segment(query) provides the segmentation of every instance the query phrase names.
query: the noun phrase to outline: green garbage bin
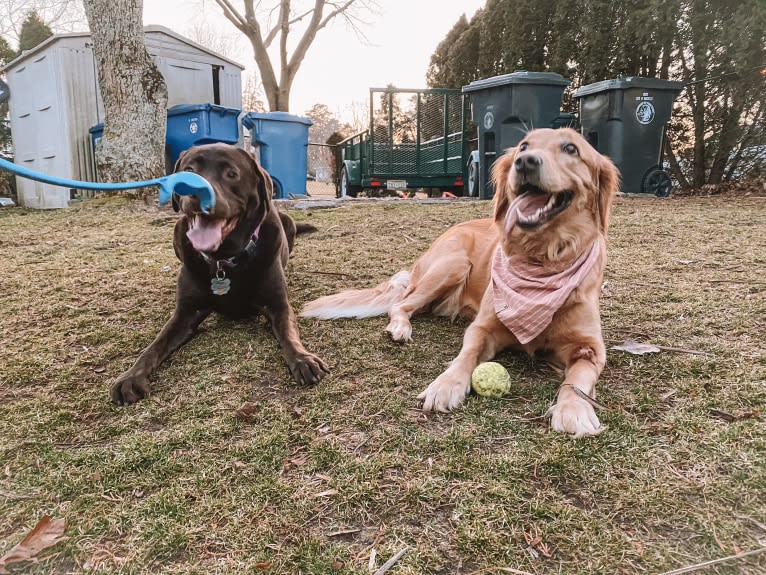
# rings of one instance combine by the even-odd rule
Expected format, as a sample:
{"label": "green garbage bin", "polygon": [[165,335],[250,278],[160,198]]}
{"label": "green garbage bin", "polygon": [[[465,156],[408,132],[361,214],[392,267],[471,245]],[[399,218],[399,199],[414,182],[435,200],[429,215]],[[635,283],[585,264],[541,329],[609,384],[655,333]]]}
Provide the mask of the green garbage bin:
{"label": "green garbage bin", "polygon": [[663,196],[669,195],[672,186],[670,177],[664,170],[662,164],[662,145],[666,125],[671,117],[673,102],[684,86],[682,82],[640,77],[627,77],[598,82],[581,87],[573,95],[579,102],[580,122],[582,135],[600,152],[610,157],[620,170],[622,177],[622,191],[629,193],[647,193]]}
{"label": "green garbage bin", "polygon": [[475,81],[462,88],[462,92],[470,96],[472,119],[478,128],[479,148],[478,176],[479,182],[478,194],[482,199],[490,198],[495,194],[489,177],[492,164],[505,150],[518,144],[530,129],[560,127],[568,122],[561,117],[560,109],[563,92],[570,80],[556,73],[516,71],[512,73]]}

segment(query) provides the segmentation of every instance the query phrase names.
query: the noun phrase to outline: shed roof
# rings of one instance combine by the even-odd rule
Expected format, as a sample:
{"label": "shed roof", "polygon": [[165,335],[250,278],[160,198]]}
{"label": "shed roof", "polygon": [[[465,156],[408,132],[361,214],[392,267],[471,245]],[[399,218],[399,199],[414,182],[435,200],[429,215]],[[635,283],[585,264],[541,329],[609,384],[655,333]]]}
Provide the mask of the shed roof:
{"label": "shed roof", "polygon": [[[90,37],[90,31],[85,32],[78,32],[58,34],[51,36],[33,48],[25,51],[0,69],[0,72],[6,72],[63,38],[86,38]],[[196,49],[227,62],[243,70],[245,67],[234,61],[187,38],[163,26],[157,25],[144,26],[144,34],[159,33],[167,35]]]}

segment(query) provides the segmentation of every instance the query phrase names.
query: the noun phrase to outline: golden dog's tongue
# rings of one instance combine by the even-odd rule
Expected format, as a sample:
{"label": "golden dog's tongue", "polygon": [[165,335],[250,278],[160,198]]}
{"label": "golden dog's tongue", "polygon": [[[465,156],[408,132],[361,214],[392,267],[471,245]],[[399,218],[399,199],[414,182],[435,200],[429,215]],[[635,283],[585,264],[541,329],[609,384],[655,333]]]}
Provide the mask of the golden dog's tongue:
{"label": "golden dog's tongue", "polygon": [[532,216],[537,210],[546,206],[550,198],[549,194],[534,194],[528,193],[516,198],[512,203],[508,210],[505,221],[505,232],[509,234],[517,222],[518,218],[519,212],[525,216]]}
{"label": "golden dog's tongue", "polygon": [[222,242],[222,229],[226,220],[220,219],[205,218],[201,216],[196,216],[190,223],[190,227],[186,234],[196,251],[211,252],[216,250]]}

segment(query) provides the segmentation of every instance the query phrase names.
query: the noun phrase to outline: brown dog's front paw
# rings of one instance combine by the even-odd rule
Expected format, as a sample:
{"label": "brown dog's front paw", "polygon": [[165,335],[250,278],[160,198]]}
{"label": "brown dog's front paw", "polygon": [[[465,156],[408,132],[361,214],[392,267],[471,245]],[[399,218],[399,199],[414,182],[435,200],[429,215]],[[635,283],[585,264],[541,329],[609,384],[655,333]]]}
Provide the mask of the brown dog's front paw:
{"label": "brown dog's front paw", "polygon": [[330,370],[323,361],[318,357],[309,353],[301,355],[297,355],[294,359],[288,366],[294,380],[300,384],[309,385],[315,385],[321,381]]}
{"label": "brown dog's front paw", "polygon": [[150,384],[147,377],[127,374],[122,374],[112,385],[110,393],[112,401],[116,404],[123,406],[133,404],[149,395],[150,389]]}

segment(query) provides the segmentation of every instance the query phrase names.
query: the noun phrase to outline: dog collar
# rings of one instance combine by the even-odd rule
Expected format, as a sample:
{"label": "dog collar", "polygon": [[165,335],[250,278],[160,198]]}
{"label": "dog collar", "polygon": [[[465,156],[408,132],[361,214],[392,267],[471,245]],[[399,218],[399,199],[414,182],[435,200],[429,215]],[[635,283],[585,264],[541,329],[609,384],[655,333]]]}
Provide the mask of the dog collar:
{"label": "dog collar", "polygon": [[234,268],[242,262],[252,257],[255,253],[257,249],[257,244],[259,237],[261,227],[260,223],[254,231],[249,242],[241,252],[234,256],[222,259],[216,259],[204,252],[198,252],[207,263],[215,266],[217,271],[223,268]]}
{"label": "dog collar", "polygon": [[261,225],[260,223],[255,229],[246,247],[238,254],[232,257],[224,259],[214,259],[204,252],[199,252],[207,263],[214,266],[215,274],[211,279],[210,283],[211,291],[214,295],[225,295],[230,291],[231,281],[226,275],[226,269],[230,269],[235,267],[243,261],[250,258],[256,253]]}

